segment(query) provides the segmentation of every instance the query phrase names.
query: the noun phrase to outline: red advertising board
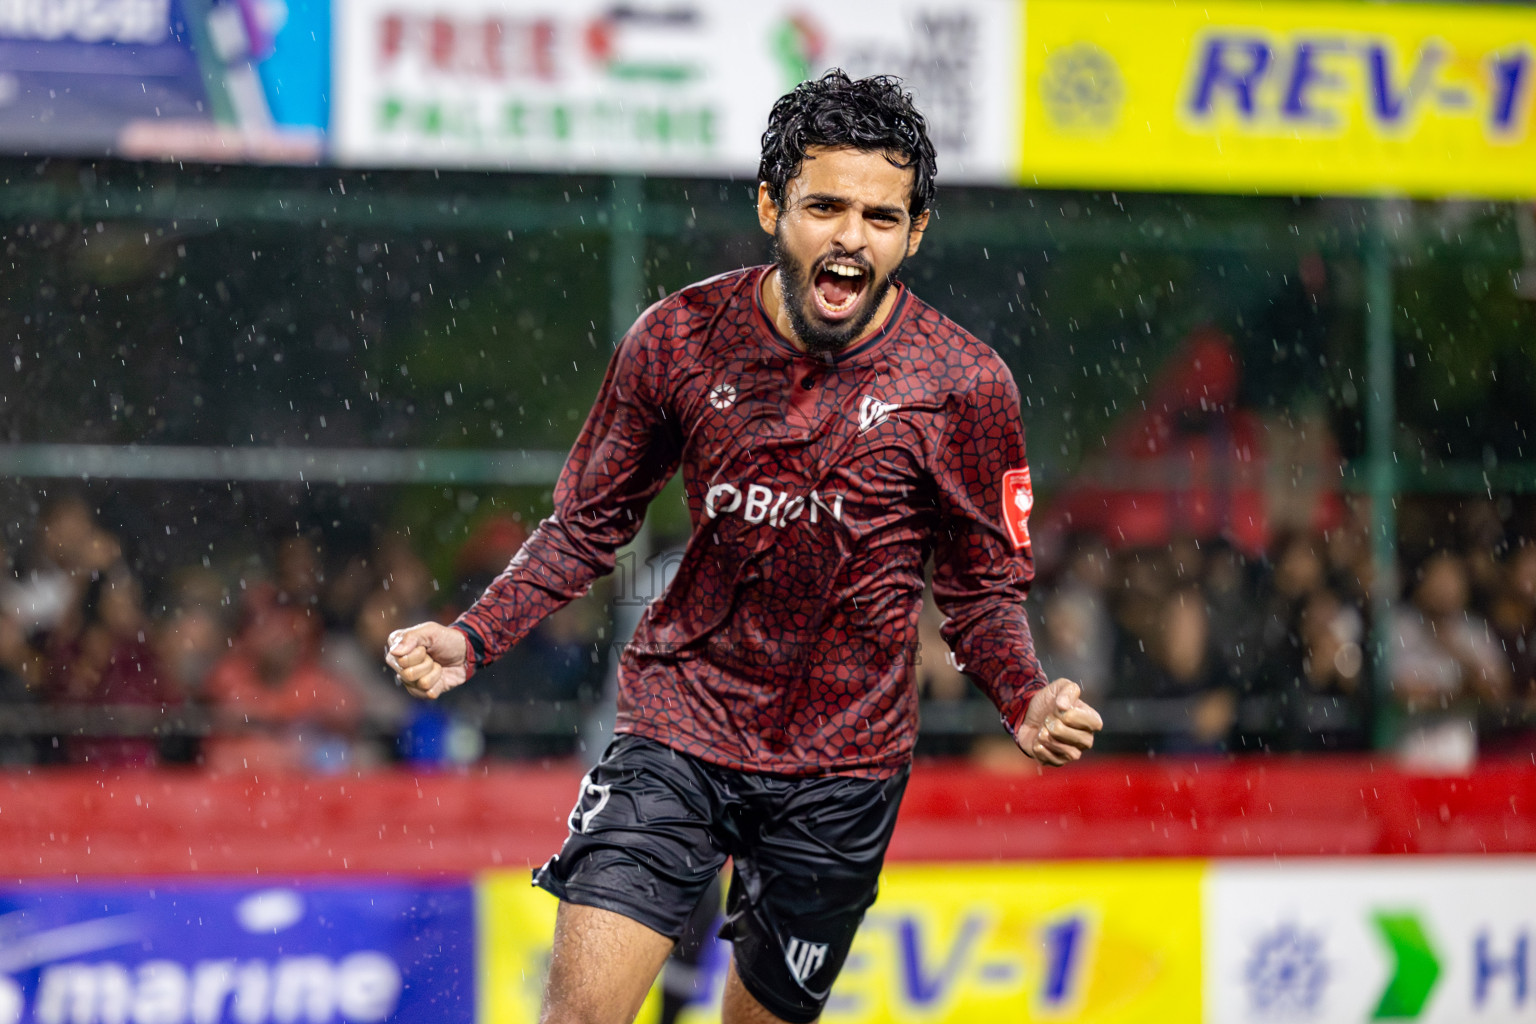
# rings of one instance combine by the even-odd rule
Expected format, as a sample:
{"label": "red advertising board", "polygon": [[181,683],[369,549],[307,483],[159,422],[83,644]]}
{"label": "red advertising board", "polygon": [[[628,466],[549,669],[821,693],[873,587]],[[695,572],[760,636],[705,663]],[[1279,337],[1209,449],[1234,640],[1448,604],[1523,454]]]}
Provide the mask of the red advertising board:
{"label": "red advertising board", "polygon": [[[1056,771],[999,772],[956,763],[922,762],[915,768],[891,851],[893,861],[995,861],[1076,858],[1335,856],[1536,852],[1536,772],[1524,763],[1484,765],[1468,776],[1435,778],[1406,775],[1384,761],[1352,758],[1267,759],[1218,762],[1103,758]],[[381,772],[351,777],[222,777],[167,771],[109,774],[74,769],[0,776],[0,861],[9,877],[162,875],[166,874],[465,873],[490,868],[538,865],[559,847],[582,770],[577,764],[543,767],[478,767],[462,773]]]}

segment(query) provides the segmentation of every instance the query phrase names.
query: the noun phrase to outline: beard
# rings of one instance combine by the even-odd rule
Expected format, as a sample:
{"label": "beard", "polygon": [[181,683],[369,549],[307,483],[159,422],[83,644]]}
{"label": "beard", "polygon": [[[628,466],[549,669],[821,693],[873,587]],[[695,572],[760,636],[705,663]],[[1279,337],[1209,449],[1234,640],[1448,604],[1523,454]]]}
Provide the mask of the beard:
{"label": "beard", "polygon": [[825,356],[835,355],[863,333],[879,310],[901,267],[900,261],[887,275],[877,278],[867,261],[857,258],[866,269],[869,280],[865,295],[860,296],[861,308],[845,322],[830,325],[814,317],[811,311],[814,301],[810,292],[814,288],[813,269],[837,254],[829,252],[808,267],[790,255],[781,240],[782,220],[774,235],[771,252],[777,271],[785,311],[797,336],[811,354]]}

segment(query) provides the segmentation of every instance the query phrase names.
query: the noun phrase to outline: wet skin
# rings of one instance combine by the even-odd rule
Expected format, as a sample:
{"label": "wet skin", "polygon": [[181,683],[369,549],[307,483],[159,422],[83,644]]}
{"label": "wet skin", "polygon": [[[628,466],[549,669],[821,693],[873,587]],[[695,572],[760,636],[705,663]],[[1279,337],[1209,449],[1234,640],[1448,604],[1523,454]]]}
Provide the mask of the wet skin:
{"label": "wet skin", "polygon": [[[758,212],[762,230],[774,236],[779,269],[766,278],[762,299],[779,332],[804,351],[830,354],[868,338],[881,327],[897,299],[888,283],[904,260],[917,252],[928,222],[927,210],[913,219],[908,210],[915,171],[893,165],[884,153],[815,146],[809,148],[799,174],[786,185],[782,207],[773,201],[766,183],[759,185]],[[858,278],[841,277],[827,272],[831,262],[861,270]],[[845,307],[826,297],[850,291],[855,294]]]}

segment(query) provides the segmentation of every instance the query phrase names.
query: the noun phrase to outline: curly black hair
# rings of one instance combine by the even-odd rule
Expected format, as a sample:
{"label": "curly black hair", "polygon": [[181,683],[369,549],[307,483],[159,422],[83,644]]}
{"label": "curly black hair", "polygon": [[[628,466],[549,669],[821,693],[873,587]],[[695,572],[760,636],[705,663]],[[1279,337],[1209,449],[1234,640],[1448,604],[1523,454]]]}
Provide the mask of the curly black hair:
{"label": "curly black hair", "polygon": [[936,193],[936,155],[922,115],[915,107],[911,94],[904,91],[899,77],[878,75],[853,80],[841,69],[831,69],[819,79],[805,81],[774,103],[763,139],[758,180],[768,183],[770,197],[781,207],[788,182],[800,173],[807,149],[812,146],[846,147],[884,153],[894,166],[915,169],[909,212],[915,218],[931,205]]}

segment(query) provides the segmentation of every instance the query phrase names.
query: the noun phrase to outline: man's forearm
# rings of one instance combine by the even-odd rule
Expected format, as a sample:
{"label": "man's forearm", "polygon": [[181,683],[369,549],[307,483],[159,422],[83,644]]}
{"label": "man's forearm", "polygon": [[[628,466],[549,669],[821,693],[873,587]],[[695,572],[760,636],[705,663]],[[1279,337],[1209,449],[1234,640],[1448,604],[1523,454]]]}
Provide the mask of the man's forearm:
{"label": "man's forearm", "polygon": [[463,633],[470,649],[466,667],[469,674],[501,657],[530,633],[541,620],[570,601],[585,594],[595,579],[611,569],[611,565],[594,564],[590,560],[571,556],[567,527],[555,516],[541,524],[505,570],[487,588],[480,598],[451,624]]}
{"label": "man's forearm", "polygon": [[997,708],[1004,721],[1015,729],[1028,708],[1030,701],[1048,682],[1035,654],[1032,637],[1021,608],[1007,607],[1001,610],[980,614],[972,619],[961,616],[950,619],[952,633],[949,639],[962,670],[973,679]]}

